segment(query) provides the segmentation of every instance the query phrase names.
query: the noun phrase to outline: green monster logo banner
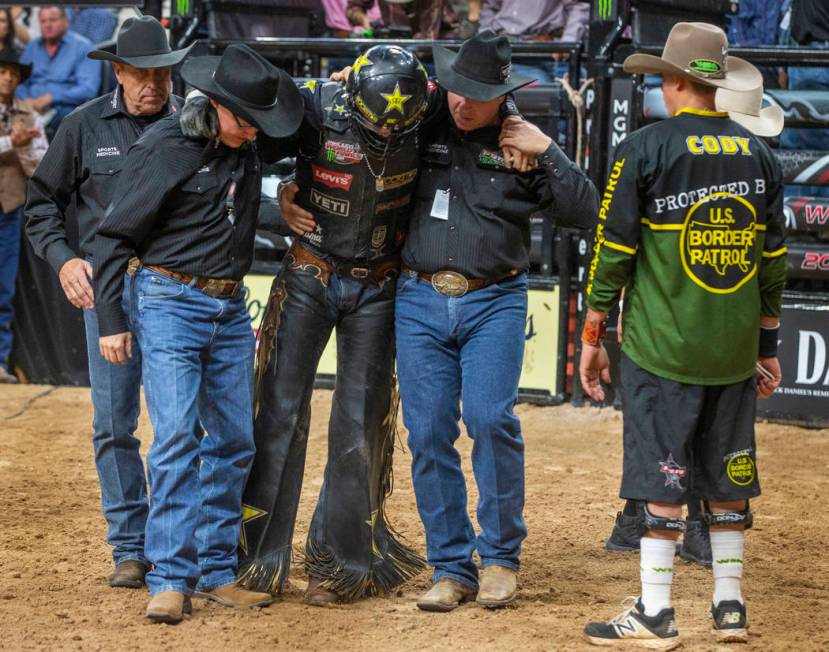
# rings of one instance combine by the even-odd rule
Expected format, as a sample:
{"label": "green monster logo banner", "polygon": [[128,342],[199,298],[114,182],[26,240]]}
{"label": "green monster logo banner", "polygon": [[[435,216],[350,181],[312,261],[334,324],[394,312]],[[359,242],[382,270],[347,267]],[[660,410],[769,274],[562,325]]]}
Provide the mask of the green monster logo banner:
{"label": "green monster logo banner", "polygon": [[602,20],[607,20],[611,19],[613,12],[613,6],[614,0],[598,0],[597,9],[598,7],[598,17]]}

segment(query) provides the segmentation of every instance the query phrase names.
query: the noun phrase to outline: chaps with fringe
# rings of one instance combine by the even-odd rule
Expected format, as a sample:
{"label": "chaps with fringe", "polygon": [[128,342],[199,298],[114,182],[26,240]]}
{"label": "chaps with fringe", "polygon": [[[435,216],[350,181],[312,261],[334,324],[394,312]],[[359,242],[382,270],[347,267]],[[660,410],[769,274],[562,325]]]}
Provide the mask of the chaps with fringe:
{"label": "chaps with fringe", "polygon": [[283,591],[290,568],[295,520],[303,479],[313,386],[318,363],[333,328],[337,325],[338,371],[329,426],[329,455],[319,499],[307,539],[304,561],[306,571],[346,600],[387,592],[414,576],[425,567],[423,558],[400,542],[385,513],[385,501],[393,489],[392,460],[395,444],[398,400],[393,372],[393,324],[394,286],[357,290],[358,300],[338,300],[313,272],[288,263],[274,282],[261,328],[256,375],[256,456],[245,492],[240,552],[239,582],[248,588],[276,593]]}

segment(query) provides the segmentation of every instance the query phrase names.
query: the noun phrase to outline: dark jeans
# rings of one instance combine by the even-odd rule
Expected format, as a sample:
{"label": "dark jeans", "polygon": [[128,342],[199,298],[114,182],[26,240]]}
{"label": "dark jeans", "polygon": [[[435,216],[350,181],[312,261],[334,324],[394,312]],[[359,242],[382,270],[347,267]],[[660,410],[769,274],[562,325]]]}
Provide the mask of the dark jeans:
{"label": "dark jeans", "polygon": [[[398,283],[396,314],[397,361],[404,420],[410,435],[408,440],[412,455],[412,474],[418,509],[426,531],[427,560],[435,569],[433,580],[449,577],[475,589],[478,585],[478,570],[472,558],[476,550],[483,566],[498,565],[518,570],[521,545],[527,533],[523,517],[524,497],[524,448],[519,419],[513,412],[523,360],[527,306],[527,277],[522,275],[452,299],[437,293],[430,284],[404,275]],[[460,433],[458,422],[461,414],[473,443],[472,464],[479,495],[477,517],[481,532],[477,539],[468,515],[466,485],[455,443]]]}
{"label": "dark jeans", "polygon": [[12,325],[14,318],[13,301],[15,293],[15,286],[19,262],[22,207],[18,207],[7,214],[0,210],[0,366],[8,370],[8,362],[12,346]]}
{"label": "dark jeans", "polygon": [[[311,575],[325,580],[330,588],[345,597],[355,598],[396,587],[419,568],[416,557],[397,542],[384,521],[383,502],[389,488],[395,419],[392,413],[394,280],[387,281],[383,287],[332,274],[324,286],[318,267],[292,265],[289,254],[280,276],[275,280],[260,336],[258,411],[255,421],[256,456],[243,499],[251,514],[264,513],[244,523],[244,555],[240,576],[247,586],[280,590],[287,578],[295,520],[304,471],[313,387],[317,366],[332,331],[336,325],[337,373],[328,432],[328,462],[306,545],[306,571]],[[268,356],[262,352],[276,346]]]}

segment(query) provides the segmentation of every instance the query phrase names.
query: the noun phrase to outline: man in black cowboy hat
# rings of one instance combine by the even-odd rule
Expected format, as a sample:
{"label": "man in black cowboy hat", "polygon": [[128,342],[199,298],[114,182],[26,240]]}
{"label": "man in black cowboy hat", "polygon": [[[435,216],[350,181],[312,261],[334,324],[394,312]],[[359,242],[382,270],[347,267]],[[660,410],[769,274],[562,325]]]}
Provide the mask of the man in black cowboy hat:
{"label": "man in black cowboy hat", "polygon": [[[501,128],[500,107],[507,93],[532,81],[510,74],[511,47],[507,38],[486,31],[464,43],[459,54],[435,45],[433,50],[439,84],[447,91],[447,117],[422,134],[422,161],[409,232],[402,250],[403,272],[398,282],[396,309],[397,365],[405,424],[409,431],[414,490],[426,533],[428,562],[434,566],[434,585],[417,603],[422,610],[448,611],[475,597],[484,607],[501,607],[515,600],[521,543],[527,534],[523,518],[524,492],[523,443],[518,419],[513,412],[522,364],[526,321],[531,215],[539,210],[562,226],[585,229],[594,223],[598,194],[590,181],[539,128],[523,121]],[[480,496],[477,511],[480,534],[476,537],[467,514],[465,481],[456,449],[461,402],[463,419],[473,443],[472,462]],[[511,146],[538,160],[538,168],[524,174],[509,168],[501,148]],[[481,582],[472,554],[477,551],[483,567]]]}
{"label": "man in black cowboy hat", "polygon": [[8,363],[12,342],[13,303],[20,248],[20,223],[23,203],[26,195],[26,178],[30,176],[45,153],[48,146],[43,130],[42,122],[36,112],[14,97],[16,86],[30,74],[31,66],[20,63],[17,54],[10,50],[2,50],[0,54],[0,383],[17,383],[16,377],[9,372]]}
{"label": "man in black cowboy hat", "polygon": [[[198,57],[184,63],[182,78],[209,98],[207,102],[187,103],[181,113],[166,117],[143,135],[130,150],[112,202],[98,228],[95,244],[95,283],[101,352],[110,363],[130,364],[133,340],[121,299],[128,261],[133,252],[142,260],[132,285],[133,328],[142,352],[143,382],[155,438],[147,459],[151,500],[146,533],[145,557],[154,566],[145,579],[153,596],[145,615],[156,622],[178,622],[190,609],[190,595],[233,607],[269,605],[272,597],[236,587],[237,550],[242,514],[241,493],[253,456],[253,369],[254,339],[241,281],[251,266],[260,193],[262,161],[283,158],[276,139],[293,134],[302,120],[302,98],[292,79],[245,45],[231,45],[221,57]],[[199,437],[199,420],[208,434]]]}
{"label": "man in black cowboy hat", "polygon": [[[147,513],[146,479],[139,453],[140,442],[133,434],[137,425],[140,397],[140,354],[137,347],[130,363],[122,367],[111,366],[99,353],[97,316],[91,282],[93,245],[96,229],[113,195],[128,150],[147,126],[181,107],[181,99],[171,94],[170,68],[186,56],[187,50],[171,51],[163,27],[153,17],[127,18],[118,34],[116,55],[97,50],[88,56],[113,61],[119,84],[114,91],[78,108],[62,122],[52,143],[30,182],[25,213],[27,234],[37,254],[53,267],[69,302],[84,311],[93,406],[93,441],[104,514],[109,526],[108,541],[113,547],[114,572],[108,580],[113,587],[141,588],[147,562],[144,552],[144,532]],[[80,237],[80,253],[70,247],[67,232],[67,215],[74,198]]]}

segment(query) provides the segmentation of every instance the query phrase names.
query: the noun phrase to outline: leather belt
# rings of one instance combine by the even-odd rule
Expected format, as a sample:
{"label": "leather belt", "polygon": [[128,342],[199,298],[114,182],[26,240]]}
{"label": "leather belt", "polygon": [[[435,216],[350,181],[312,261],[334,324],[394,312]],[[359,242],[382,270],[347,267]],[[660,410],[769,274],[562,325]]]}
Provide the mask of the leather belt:
{"label": "leather belt", "polygon": [[457,272],[450,270],[444,270],[431,274],[418,272],[409,268],[403,267],[401,271],[413,278],[429,282],[436,291],[448,297],[460,297],[470,292],[481,289],[509,278],[515,277],[520,271],[515,269],[504,275],[493,279],[470,279]]}
{"label": "leather belt", "polygon": [[400,266],[400,257],[396,255],[374,264],[358,265],[333,263],[317,256],[295,240],[286,256],[286,261],[295,268],[300,268],[306,266],[313,266],[320,270],[319,277],[324,286],[327,286],[331,274],[335,273],[339,276],[382,285],[399,274]]}
{"label": "leather belt", "polygon": [[209,296],[214,297],[232,297],[242,288],[242,282],[229,279],[219,279],[197,276],[185,273],[176,272],[160,266],[150,265],[144,265],[145,268],[154,272],[170,278],[200,290]]}

